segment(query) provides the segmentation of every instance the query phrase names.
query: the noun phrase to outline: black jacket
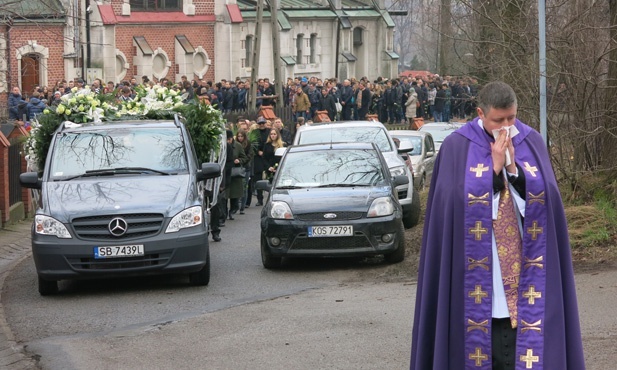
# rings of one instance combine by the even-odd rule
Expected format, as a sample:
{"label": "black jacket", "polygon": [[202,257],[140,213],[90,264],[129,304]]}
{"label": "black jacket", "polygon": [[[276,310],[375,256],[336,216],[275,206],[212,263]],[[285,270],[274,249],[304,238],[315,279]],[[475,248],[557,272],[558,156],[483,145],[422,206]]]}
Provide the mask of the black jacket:
{"label": "black jacket", "polygon": [[318,105],[318,110],[326,110],[331,121],[334,121],[334,119],[336,115],[336,98],[330,93],[329,93],[324,96],[323,94],[320,94],[320,97]]}

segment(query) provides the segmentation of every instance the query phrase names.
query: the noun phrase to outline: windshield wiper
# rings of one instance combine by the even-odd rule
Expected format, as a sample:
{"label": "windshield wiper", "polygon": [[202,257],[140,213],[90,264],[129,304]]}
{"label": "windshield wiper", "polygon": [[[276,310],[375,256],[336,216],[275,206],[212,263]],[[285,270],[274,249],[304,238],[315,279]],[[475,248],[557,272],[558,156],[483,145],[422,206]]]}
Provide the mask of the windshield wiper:
{"label": "windshield wiper", "polygon": [[147,172],[151,172],[156,173],[162,175],[170,175],[170,173],[165,172],[153,169],[142,167],[121,167],[119,168],[107,169],[91,170],[87,170],[85,173],[61,179],[61,181],[67,181],[79,178],[89,177],[106,176],[113,176],[119,174],[134,174]]}
{"label": "windshield wiper", "polygon": [[[137,172],[141,173],[144,172],[152,172],[163,175],[170,175],[170,173],[154,169],[143,167],[122,167],[118,168],[114,168],[113,170],[118,171],[122,171]],[[127,173],[125,172],[118,172],[121,173]],[[85,171],[88,172],[90,171]]]}
{"label": "windshield wiper", "polygon": [[332,183],[334,184],[327,184],[316,186],[318,188],[325,188],[344,187],[349,187],[368,186],[365,184],[336,184]]}
{"label": "windshield wiper", "polygon": [[280,190],[291,189],[301,189],[305,187],[297,186],[293,186],[289,185],[291,186],[277,186],[276,189],[282,189]]}

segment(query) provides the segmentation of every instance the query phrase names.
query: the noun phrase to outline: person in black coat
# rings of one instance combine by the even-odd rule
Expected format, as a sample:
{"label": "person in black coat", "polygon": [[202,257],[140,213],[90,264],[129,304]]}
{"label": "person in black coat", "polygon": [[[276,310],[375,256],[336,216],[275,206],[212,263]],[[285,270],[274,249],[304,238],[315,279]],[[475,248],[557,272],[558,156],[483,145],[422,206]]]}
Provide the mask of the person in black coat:
{"label": "person in black coat", "polygon": [[[268,168],[266,162],[264,158],[264,148],[268,139],[269,134],[270,130],[266,126],[266,119],[262,117],[257,118],[257,123],[259,126],[259,133],[256,145],[257,147],[257,152],[254,158],[254,169],[253,176],[251,180],[252,184],[252,188],[255,189],[255,182],[258,180],[262,180],[263,172]],[[260,206],[263,205],[263,190],[257,190],[257,201],[256,206]]]}
{"label": "person in black coat", "polygon": [[443,118],[443,114],[445,109],[446,99],[446,90],[440,85],[436,86],[437,91],[436,95],[435,102],[433,109],[434,118],[435,122],[442,122],[444,117]]}
{"label": "person in black coat", "polygon": [[356,101],[358,112],[358,120],[365,120],[368,113],[369,108],[371,101],[371,95],[370,91],[366,87],[366,82],[360,82],[358,88]]}
{"label": "person in black coat", "polygon": [[323,110],[327,111],[330,121],[334,121],[337,112],[336,109],[336,100],[333,94],[329,93],[329,91],[325,88],[323,88],[320,95],[318,105],[318,110],[323,111]]}
{"label": "person in black coat", "polygon": [[351,103],[353,95],[353,90],[350,84],[350,80],[343,80],[343,84],[339,90],[340,96],[340,102],[342,106],[341,119],[345,121],[351,119],[352,113],[353,108]]}

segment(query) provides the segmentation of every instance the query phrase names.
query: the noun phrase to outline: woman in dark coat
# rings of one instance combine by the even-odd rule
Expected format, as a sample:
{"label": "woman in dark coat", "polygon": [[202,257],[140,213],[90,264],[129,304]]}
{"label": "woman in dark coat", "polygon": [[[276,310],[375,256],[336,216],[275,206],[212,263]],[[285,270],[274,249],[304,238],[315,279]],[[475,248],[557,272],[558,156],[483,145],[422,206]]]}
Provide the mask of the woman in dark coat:
{"label": "woman in dark coat", "polygon": [[251,173],[253,169],[253,165],[254,151],[250,141],[247,136],[247,132],[240,128],[236,135],[236,143],[239,143],[242,147],[244,152],[248,159],[248,160],[244,166],[246,170],[246,173],[243,184],[243,195],[240,201],[240,214],[244,214],[244,210],[246,206],[247,195],[248,191],[248,185]]}
{"label": "woman in dark coat", "polygon": [[[239,209],[239,201],[244,194],[244,177],[235,177],[231,176],[229,184],[226,189],[226,196],[230,203],[229,212],[229,220],[234,220],[233,215],[237,213]],[[248,163],[249,159],[246,155],[244,149],[241,144],[234,140],[233,134],[229,129],[227,132],[227,142],[232,146],[232,159],[233,167],[243,167]]]}

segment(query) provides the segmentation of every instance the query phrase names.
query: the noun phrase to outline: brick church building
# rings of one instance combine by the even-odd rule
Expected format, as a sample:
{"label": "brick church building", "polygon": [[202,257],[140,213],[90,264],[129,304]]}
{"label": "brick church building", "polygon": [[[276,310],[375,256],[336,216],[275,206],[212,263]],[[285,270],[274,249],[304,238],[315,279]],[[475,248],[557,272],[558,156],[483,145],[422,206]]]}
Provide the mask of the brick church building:
{"label": "brick church building", "polygon": [[214,13],[214,0],[24,0],[17,2],[0,1],[0,112],[0,117],[6,117],[8,95],[14,86],[20,87],[25,98],[30,96],[36,86],[47,86],[51,88],[59,81],[82,78],[89,83],[95,78],[116,82],[135,77],[141,82],[140,76],[177,81],[183,76],[214,79],[214,27],[216,19]]}

